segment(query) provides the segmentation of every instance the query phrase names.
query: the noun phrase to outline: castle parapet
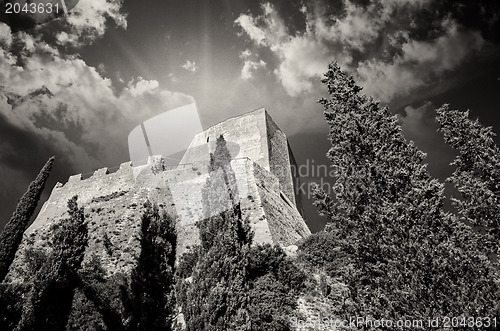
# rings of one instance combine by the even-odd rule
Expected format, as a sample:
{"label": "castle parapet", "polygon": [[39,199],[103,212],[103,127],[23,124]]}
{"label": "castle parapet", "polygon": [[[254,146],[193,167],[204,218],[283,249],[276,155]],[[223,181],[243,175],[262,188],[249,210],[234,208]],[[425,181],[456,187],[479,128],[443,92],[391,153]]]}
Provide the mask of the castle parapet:
{"label": "castle parapet", "polygon": [[76,174],[78,175],[74,175],[70,176],[67,182],[67,184],[77,183],[81,181],[82,179],[82,174]]}
{"label": "castle parapet", "polygon": [[109,174],[109,171],[107,167],[103,168],[102,168],[95,171],[92,177],[101,177],[105,175]]}

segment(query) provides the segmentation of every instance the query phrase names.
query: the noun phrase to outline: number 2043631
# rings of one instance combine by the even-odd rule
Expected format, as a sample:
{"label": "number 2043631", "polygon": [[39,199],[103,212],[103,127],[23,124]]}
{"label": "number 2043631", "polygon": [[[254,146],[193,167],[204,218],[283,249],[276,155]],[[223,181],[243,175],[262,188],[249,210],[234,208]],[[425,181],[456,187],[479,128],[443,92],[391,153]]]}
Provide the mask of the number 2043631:
{"label": "number 2043631", "polygon": [[60,7],[58,3],[54,4],[50,3],[26,3],[22,5],[18,3],[5,3],[5,13],[8,14],[41,14],[45,13],[49,14],[54,13],[58,14],[60,11]]}
{"label": "number 2043631", "polygon": [[442,322],[442,326],[445,328],[469,327],[474,328],[492,328],[496,329],[498,325],[497,322],[498,322],[496,317],[491,318],[489,317],[443,317]]}

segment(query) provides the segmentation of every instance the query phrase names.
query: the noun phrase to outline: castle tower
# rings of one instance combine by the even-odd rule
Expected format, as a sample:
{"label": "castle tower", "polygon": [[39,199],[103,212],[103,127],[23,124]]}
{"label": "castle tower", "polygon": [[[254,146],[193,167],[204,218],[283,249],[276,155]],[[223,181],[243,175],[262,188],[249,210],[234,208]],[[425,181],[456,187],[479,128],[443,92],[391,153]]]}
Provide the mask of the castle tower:
{"label": "castle tower", "polygon": [[297,208],[303,217],[302,199],[299,193],[299,179],[293,169],[297,169],[296,162],[285,135],[272,119],[264,107],[235,117],[230,118],[211,127],[195,136],[180,163],[185,164],[192,163],[209,162],[209,154],[214,152],[216,139],[222,135],[227,143],[233,159],[248,158],[278,178],[280,190]]}

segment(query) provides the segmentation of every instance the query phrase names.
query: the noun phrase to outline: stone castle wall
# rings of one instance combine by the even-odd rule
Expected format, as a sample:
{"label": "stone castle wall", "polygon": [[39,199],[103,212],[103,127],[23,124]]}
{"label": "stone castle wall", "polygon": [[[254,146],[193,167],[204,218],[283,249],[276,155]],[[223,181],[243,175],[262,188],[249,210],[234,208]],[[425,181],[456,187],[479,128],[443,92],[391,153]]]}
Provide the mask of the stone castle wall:
{"label": "stone castle wall", "polygon": [[280,186],[282,191],[289,200],[296,204],[294,185],[294,179],[290,170],[292,166],[296,166],[296,164],[292,164],[292,159],[290,159],[289,154],[288,142],[285,135],[274,122],[266,112],[266,119],[267,136],[269,143],[268,147],[269,149],[269,158],[270,170],[279,180]]}
{"label": "stone castle wall", "polygon": [[[122,164],[116,172],[109,173],[107,168],[97,170],[90,178],[82,179],[81,175],[71,176],[65,184],[57,183],[34,222],[25,233],[23,242],[9,275],[14,278],[23,273],[23,249],[31,245],[49,250],[50,231],[67,217],[67,201],[77,194],[79,206],[83,207],[89,231],[89,245],[86,251],[85,260],[97,253],[108,273],[129,272],[139,253],[139,236],[141,215],[144,209],[143,205],[146,200],[156,203],[176,219],[178,238],[177,254],[181,254],[199,243],[199,234],[195,223],[203,218],[202,189],[209,175],[207,152],[194,148],[188,151],[183,159],[192,162],[174,167],[166,167],[161,157],[152,157],[145,166],[132,167],[130,162]],[[195,137],[191,146],[207,146],[206,137],[215,141],[221,133],[230,142],[235,142],[239,148],[236,156],[244,156],[231,160],[231,168],[235,175],[240,195],[240,201],[243,218],[248,218],[255,234],[254,244],[270,243],[289,246],[310,234],[297,206],[298,198],[293,194],[294,179],[289,167],[295,161],[290,157],[288,144],[283,133],[267,116],[265,110],[259,110],[230,120],[224,125],[218,125]],[[257,161],[245,155],[253,156]],[[243,140],[247,135],[249,140]]]}
{"label": "stone castle wall", "polygon": [[[133,168],[128,163],[122,164],[119,170],[113,173],[107,174],[105,169],[97,170],[91,178],[81,179],[80,175],[72,176],[64,185],[58,183],[33,224],[26,231],[22,245],[17,254],[11,276],[22,274],[23,249],[32,243],[36,247],[50,249],[49,245],[50,231],[67,217],[67,201],[77,194],[79,206],[83,207],[89,230],[89,244],[85,256],[85,262],[94,254],[98,254],[109,273],[130,271],[139,252],[139,240],[140,222],[144,201],[149,200],[157,203],[171,215],[177,219],[178,242],[177,253],[181,255],[199,243],[199,234],[195,223],[203,217],[203,207],[201,201],[201,190],[208,175],[208,166],[201,164],[183,165],[177,169],[158,171],[157,163],[151,161],[134,180]],[[267,170],[247,158],[231,161],[231,167],[235,174],[241,194],[241,208],[243,217],[249,219],[254,235],[254,244],[273,243],[285,246],[291,245],[311,233],[302,218],[291,201],[284,196],[280,189],[279,180]],[[105,237],[109,238],[112,245],[112,254],[105,247]],[[174,191],[169,186],[176,186]]]}

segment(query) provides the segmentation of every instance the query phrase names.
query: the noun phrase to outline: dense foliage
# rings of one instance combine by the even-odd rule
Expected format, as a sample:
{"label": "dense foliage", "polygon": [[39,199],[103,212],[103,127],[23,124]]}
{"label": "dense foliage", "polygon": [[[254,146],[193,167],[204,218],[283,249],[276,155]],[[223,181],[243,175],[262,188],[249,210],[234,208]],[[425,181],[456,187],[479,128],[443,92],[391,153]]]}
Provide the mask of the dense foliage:
{"label": "dense foliage", "polygon": [[495,134],[491,127],[483,127],[478,120],[469,120],[469,113],[456,110],[451,110],[445,105],[437,110],[437,119],[440,125],[440,130],[443,134],[446,142],[459,153],[452,164],[457,168],[449,179],[457,188],[461,195],[460,199],[453,199],[454,204],[457,208],[460,215],[473,225],[483,227],[488,235],[488,252],[500,254],[500,150],[494,141]]}
{"label": "dense foliage", "polygon": [[285,254],[279,246],[275,245],[266,244],[264,245],[258,245],[251,248],[248,255],[248,278],[250,285],[249,300],[250,304],[248,309],[251,326],[250,330],[290,330],[290,317],[296,315],[295,311],[297,307],[297,295],[303,288],[304,282],[307,277]]}
{"label": "dense foliage", "polygon": [[175,308],[174,284],[176,235],[174,220],[165,212],[161,213],[158,207],[146,201],[141,220],[141,228],[140,239],[141,251],[135,267],[129,276],[118,273],[112,276],[107,276],[100,259],[97,255],[91,256],[88,262],[82,265],[88,237],[83,208],[78,208],[76,196],[68,201],[68,218],[53,226],[50,241],[50,249],[29,248],[24,251],[27,278],[33,281],[25,284],[7,283],[0,286],[0,327],[4,330],[110,330],[171,330]]}
{"label": "dense foliage", "polygon": [[79,302],[75,305],[74,310],[82,311],[83,318],[77,314],[73,315],[74,319],[72,324],[79,327],[72,330],[88,330],[91,325],[98,331],[105,326],[107,330],[115,330],[130,331],[134,330],[163,331],[172,329],[176,303],[174,294],[175,250],[177,243],[177,237],[174,220],[166,211],[161,212],[157,205],[147,201],[144,205],[144,211],[141,218],[141,225],[140,242],[141,250],[135,267],[132,271],[130,277],[122,274],[116,274],[108,278],[98,256],[93,256],[91,260],[80,273]]}
{"label": "dense foliage", "polygon": [[339,238],[339,234],[337,232],[327,231],[321,231],[311,235],[302,242],[299,247],[299,258],[310,266],[324,271],[331,277],[336,277],[340,275],[343,268],[348,265],[352,256],[341,249],[342,245],[341,242],[343,238]]}
{"label": "dense foliage", "polygon": [[16,326],[21,318],[22,311],[23,307],[23,296],[26,295],[29,290],[28,285],[22,284],[0,283],[0,330],[13,330]]}
{"label": "dense foliage", "polygon": [[74,292],[77,286],[78,271],[80,270],[88,240],[87,228],[84,219],[83,208],[78,208],[76,196],[68,201],[68,210],[70,217],[62,221],[60,226],[55,229],[52,239],[52,251],[47,253],[40,251],[30,253],[35,256],[31,259],[33,274],[33,283],[28,297],[24,305],[21,319],[15,330],[65,330],[72,304]]}
{"label": "dense foliage", "polygon": [[35,180],[31,182],[26,193],[21,198],[11,218],[0,235],[0,282],[3,281],[15,256],[15,254],[21,242],[23,234],[36,208],[42,192],[53,165],[54,157],[51,157],[46,163],[39,173]]}
{"label": "dense foliage", "polygon": [[157,205],[152,205],[148,200],[145,204],[145,210],[142,216],[141,231],[141,250],[137,265],[132,272],[130,282],[127,288],[123,288],[124,298],[124,306],[126,314],[127,330],[150,331],[171,330],[175,308],[174,283],[175,255],[177,238],[174,219],[165,212],[160,213]]}
{"label": "dense foliage", "polygon": [[[330,249],[341,249],[336,253],[347,259],[340,268],[339,273],[348,286],[356,309],[356,315],[380,319],[419,319],[424,320],[438,316],[495,316],[496,310],[498,285],[495,281],[495,271],[474,242],[478,237],[452,215],[443,211],[443,185],[429,175],[423,162],[425,155],[404,138],[396,116],[391,116],[386,108],[370,97],[360,94],[361,88],[333,62],[323,80],[331,97],[319,100],[325,109],[325,117],[330,127],[329,138],[333,144],[326,156],[341,170],[336,180],[336,194],[333,198],[318,188],[316,195],[318,209],[331,220],[326,230],[334,233],[338,246]],[[330,259],[314,253],[321,260]]]}

